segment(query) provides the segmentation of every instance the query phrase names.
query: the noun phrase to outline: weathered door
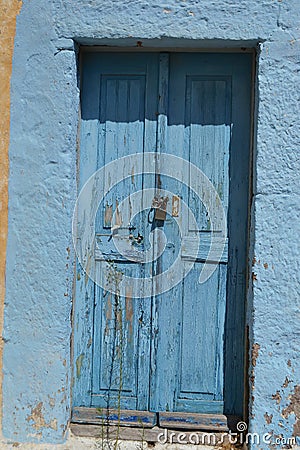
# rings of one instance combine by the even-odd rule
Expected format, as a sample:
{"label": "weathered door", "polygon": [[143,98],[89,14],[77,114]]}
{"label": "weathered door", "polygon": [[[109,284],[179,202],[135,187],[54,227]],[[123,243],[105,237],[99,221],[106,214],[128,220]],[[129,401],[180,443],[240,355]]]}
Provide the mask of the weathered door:
{"label": "weathered door", "polygon": [[[97,284],[90,280],[78,263],[76,290],[74,355],[74,406],[92,406],[122,410],[133,410],[153,412],[147,419],[154,424],[157,412],[164,427],[181,419],[180,413],[223,413],[226,409],[236,413],[241,413],[241,392],[235,406],[224,406],[224,380],[242,378],[242,357],[243,351],[242,330],[235,336],[227,313],[243,322],[244,286],[231,286],[232,273],[245,277],[246,261],[249,144],[250,134],[250,107],[251,55],[183,53],[111,53],[86,53],[82,62],[82,101],[79,168],[79,188],[100,168],[105,167],[101,181],[103,189],[107,194],[99,206],[95,224],[95,240],[100,252],[93,255]],[[192,173],[179,158],[170,173],[168,158],[159,158],[160,153],[182,158],[202,171],[209,179],[217,192],[228,220],[229,250],[227,240],[215,271],[205,283],[199,284],[198,280],[207,256],[209,245],[224,230],[212,225],[212,219],[204,205],[210,199],[199,199],[189,186]],[[118,160],[120,173],[125,172],[122,157],[154,151],[158,156],[155,162],[155,173],[141,173],[133,164],[131,174],[114,186],[108,163]],[[177,257],[180,261],[181,279],[172,289],[161,289],[157,275],[168,272]],[[167,199],[167,217],[156,216],[151,209],[151,200],[155,194]],[[124,275],[133,279],[120,294],[118,284]],[[139,283],[140,299],[133,295],[137,290],[135,283]],[[185,265],[194,265],[185,277]],[[195,243],[200,237],[200,246],[195,255]],[[238,383],[232,382],[232,388],[236,390]],[[130,196],[133,204],[124,200]],[[235,358],[236,368],[230,357]]]}

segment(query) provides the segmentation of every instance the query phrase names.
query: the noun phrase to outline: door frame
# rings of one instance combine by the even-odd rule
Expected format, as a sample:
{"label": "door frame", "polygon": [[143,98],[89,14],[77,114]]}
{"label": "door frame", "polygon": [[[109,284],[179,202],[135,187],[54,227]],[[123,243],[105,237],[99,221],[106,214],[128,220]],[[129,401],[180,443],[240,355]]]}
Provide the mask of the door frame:
{"label": "door frame", "polygon": [[[243,417],[238,417],[248,422],[249,406],[250,402],[249,383],[250,351],[249,344],[252,332],[251,325],[252,281],[252,270],[253,248],[254,239],[252,229],[253,220],[252,201],[254,189],[255,175],[254,167],[255,163],[255,141],[256,132],[255,119],[257,116],[257,85],[256,81],[257,77],[257,49],[254,47],[231,47],[222,48],[214,47],[210,48],[198,47],[185,47],[183,39],[180,46],[144,47],[139,45],[140,40],[135,47],[122,46],[116,45],[115,39],[110,46],[79,45],[77,57],[78,69],[78,83],[80,86],[80,76],[82,68],[82,55],[86,52],[101,52],[106,53],[125,52],[140,53],[153,52],[158,53],[165,52],[174,53],[178,52],[183,53],[231,53],[242,54],[247,53],[252,55],[251,94],[250,125],[249,168],[248,199],[247,236],[247,249],[248,263],[246,267],[246,275],[244,280],[245,286],[245,313],[243,318],[244,338],[244,363],[243,384],[244,388],[243,403]],[[85,408],[86,413],[81,412],[79,419],[74,417],[71,420],[73,429],[78,433],[78,425],[80,422],[80,434],[84,436],[90,433],[87,427],[92,423],[87,417],[91,417],[88,413],[89,408]],[[77,186],[79,178],[80,127],[80,119],[78,122],[76,165],[77,163]],[[73,363],[74,359],[74,330],[71,337],[72,374],[76,372],[76,365]],[[72,329],[74,329],[75,287],[75,280],[73,286],[72,323]],[[236,423],[237,419],[230,414],[224,414],[228,416],[228,424]],[[126,433],[122,433],[122,438],[126,440]],[[140,435],[140,430],[137,431],[137,440]],[[74,281],[76,278],[76,268],[74,271]],[[226,384],[226,376],[224,376],[224,387]],[[129,433],[129,439],[132,439],[132,434]],[[151,433],[148,440],[151,441]],[[226,404],[226,394],[224,400]],[[214,429],[213,425],[210,429]],[[220,427],[216,428],[220,431]]]}

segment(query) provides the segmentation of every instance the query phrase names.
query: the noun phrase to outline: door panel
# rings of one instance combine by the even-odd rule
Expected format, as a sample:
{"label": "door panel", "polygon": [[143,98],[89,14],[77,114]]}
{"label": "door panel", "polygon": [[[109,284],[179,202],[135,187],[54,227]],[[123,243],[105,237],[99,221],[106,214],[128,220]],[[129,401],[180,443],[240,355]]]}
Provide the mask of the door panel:
{"label": "door panel", "polygon": [[[205,76],[201,77],[197,76],[187,76],[186,81],[186,103],[185,107],[186,117],[185,122],[187,127],[189,127],[189,161],[201,169],[214,185],[219,195],[225,210],[227,211],[228,205],[228,167],[231,126],[231,77]],[[198,229],[202,231],[211,231],[211,221],[208,217],[204,205],[198,201],[192,196],[190,190],[189,195],[189,205],[195,215],[198,219]],[[192,231],[191,227],[188,228]]]}
{"label": "door panel", "polygon": [[[180,384],[179,396],[183,397],[195,396],[200,393],[205,397],[210,398],[214,397],[216,386],[215,380],[216,364],[219,358],[219,345],[217,345],[217,331],[219,327],[219,315],[220,303],[225,301],[215,292],[216,288],[224,281],[221,277],[220,271],[215,271],[211,278],[207,282],[200,286],[192,301],[187,300],[193,292],[198,283],[199,273],[198,263],[188,276],[184,285],[182,301],[181,357]],[[193,346],[189,345],[193,341]]]}
{"label": "door panel", "polygon": [[[104,200],[99,206],[96,218],[96,258],[93,262],[98,279],[107,290],[96,286],[85,294],[86,309],[82,300],[83,283],[91,284],[87,277],[77,278],[77,291],[81,293],[81,297],[77,296],[77,307],[76,322],[79,328],[82,317],[89,315],[90,325],[85,335],[75,334],[75,345],[81,349],[81,369],[86,367],[85,375],[89,378],[88,382],[76,374],[77,391],[76,406],[96,406],[102,408],[116,408],[138,410],[148,410],[149,394],[149,366],[151,310],[151,299],[135,299],[131,297],[132,286],[127,285],[125,298],[109,292],[110,287],[114,288],[123,272],[128,276],[142,278],[149,275],[151,264],[142,264],[137,260],[128,260],[125,255],[133,253],[134,249],[128,237],[133,227],[135,236],[138,232],[143,236],[148,236],[151,228],[146,219],[147,215],[143,211],[143,196],[137,199],[136,209],[142,212],[134,217],[130,205],[121,203],[126,197],[149,186],[153,187],[153,181],[150,175],[136,175],[133,168],[130,178],[125,179],[115,186],[111,184],[114,175],[109,169],[105,170],[103,180],[103,189],[109,191]],[[88,54],[83,62],[82,85],[82,105],[80,171],[81,186],[93,172],[126,155],[154,151],[156,144],[156,99],[152,92],[157,91],[157,55],[150,54],[138,59],[133,55],[106,55],[102,57]],[[139,253],[147,248],[147,239],[138,246]],[[118,244],[116,248],[112,234],[116,232]],[[93,170],[87,170],[86,165],[89,160]]]}

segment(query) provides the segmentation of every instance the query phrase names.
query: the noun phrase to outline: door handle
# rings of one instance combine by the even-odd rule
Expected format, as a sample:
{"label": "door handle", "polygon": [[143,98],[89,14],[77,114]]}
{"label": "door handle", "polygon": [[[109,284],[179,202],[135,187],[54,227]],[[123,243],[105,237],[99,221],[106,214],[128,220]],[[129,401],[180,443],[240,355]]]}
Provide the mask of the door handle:
{"label": "door handle", "polygon": [[133,235],[133,231],[137,228],[136,227],[130,224],[129,224],[128,228],[129,232],[129,238],[131,241],[132,245],[137,244],[141,244],[143,240],[143,236],[138,232],[138,235],[136,236]]}

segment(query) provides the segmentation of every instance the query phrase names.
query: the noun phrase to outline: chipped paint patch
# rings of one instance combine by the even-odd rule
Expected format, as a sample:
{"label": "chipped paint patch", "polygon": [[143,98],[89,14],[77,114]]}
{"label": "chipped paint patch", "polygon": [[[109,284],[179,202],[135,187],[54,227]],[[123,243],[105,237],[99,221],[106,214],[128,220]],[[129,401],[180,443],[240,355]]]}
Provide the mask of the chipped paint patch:
{"label": "chipped paint patch", "polygon": [[121,227],[122,223],[122,216],[120,211],[119,210],[119,204],[118,200],[116,200],[116,204],[115,219],[115,227],[117,228]]}
{"label": "chipped paint patch", "polygon": [[259,354],[260,345],[258,343],[254,343],[256,344],[253,344],[252,349],[252,366],[254,367],[256,366],[256,362]]}
{"label": "chipped paint patch", "polygon": [[110,322],[112,318],[112,306],[111,293],[108,293],[108,296],[105,311],[106,322],[105,327],[105,333],[104,331],[105,336],[107,336],[109,335],[110,327]]}
{"label": "chipped paint patch", "polygon": [[296,418],[296,421],[293,427],[293,436],[300,436],[300,385],[298,385],[294,387],[294,393],[289,396],[290,403],[289,406],[282,411],[282,415],[286,420],[290,414],[294,414]]}
{"label": "chipped paint patch", "polygon": [[290,382],[291,384],[292,380],[291,380],[287,377],[286,377],[284,382],[283,385],[284,388],[287,388]]}
{"label": "chipped paint patch", "polygon": [[42,428],[50,428],[56,431],[57,429],[57,420],[53,419],[47,423],[45,420],[43,413],[43,402],[39,402],[35,407],[31,409],[31,414],[26,418],[27,422],[33,421],[32,427],[36,430],[38,431]]}
{"label": "chipped paint patch", "polygon": [[126,286],[126,297],[125,302],[126,316],[126,320],[128,324],[128,338],[130,342],[132,340],[133,316],[132,294],[132,286],[128,286],[127,288]]}
{"label": "chipped paint patch", "polygon": [[[254,369],[256,365],[256,362],[258,357],[260,346],[258,343],[256,343],[252,345],[251,357],[251,361],[252,365],[250,377],[250,383],[252,391],[254,391],[255,387],[255,374]],[[253,404],[254,401],[254,396],[252,394],[251,398]],[[251,415],[252,419],[254,416],[253,412]]]}
{"label": "chipped paint patch", "polygon": [[276,400],[276,403],[279,404],[280,404],[282,398],[280,392],[278,391],[276,391],[276,394],[273,394],[272,397],[273,400]]}
{"label": "chipped paint patch", "polygon": [[270,415],[266,412],[264,415],[264,417],[266,421],[267,424],[271,424],[272,423],[273,415],[273,414]]}
{"label": "chipped paint patch", "polygon": [[84,357],[84,354],[80,354],[76,360],[76,374],[77,378],[80,378],[81,373],[81,369]]}
{"label": "chipped paint patch", "polygon": [[107,227],[111,227],[112,218],[113,214],[112,205],[110,205],[107,203],[105,208],[104,221],[104,226]]}
{"label": "chipped paint patch", "polygon": [[179,208],[180,200],[179,196],[175,195],[173,195],[172,200],[172,216],[174,217],[178,217],[179,215]]}

